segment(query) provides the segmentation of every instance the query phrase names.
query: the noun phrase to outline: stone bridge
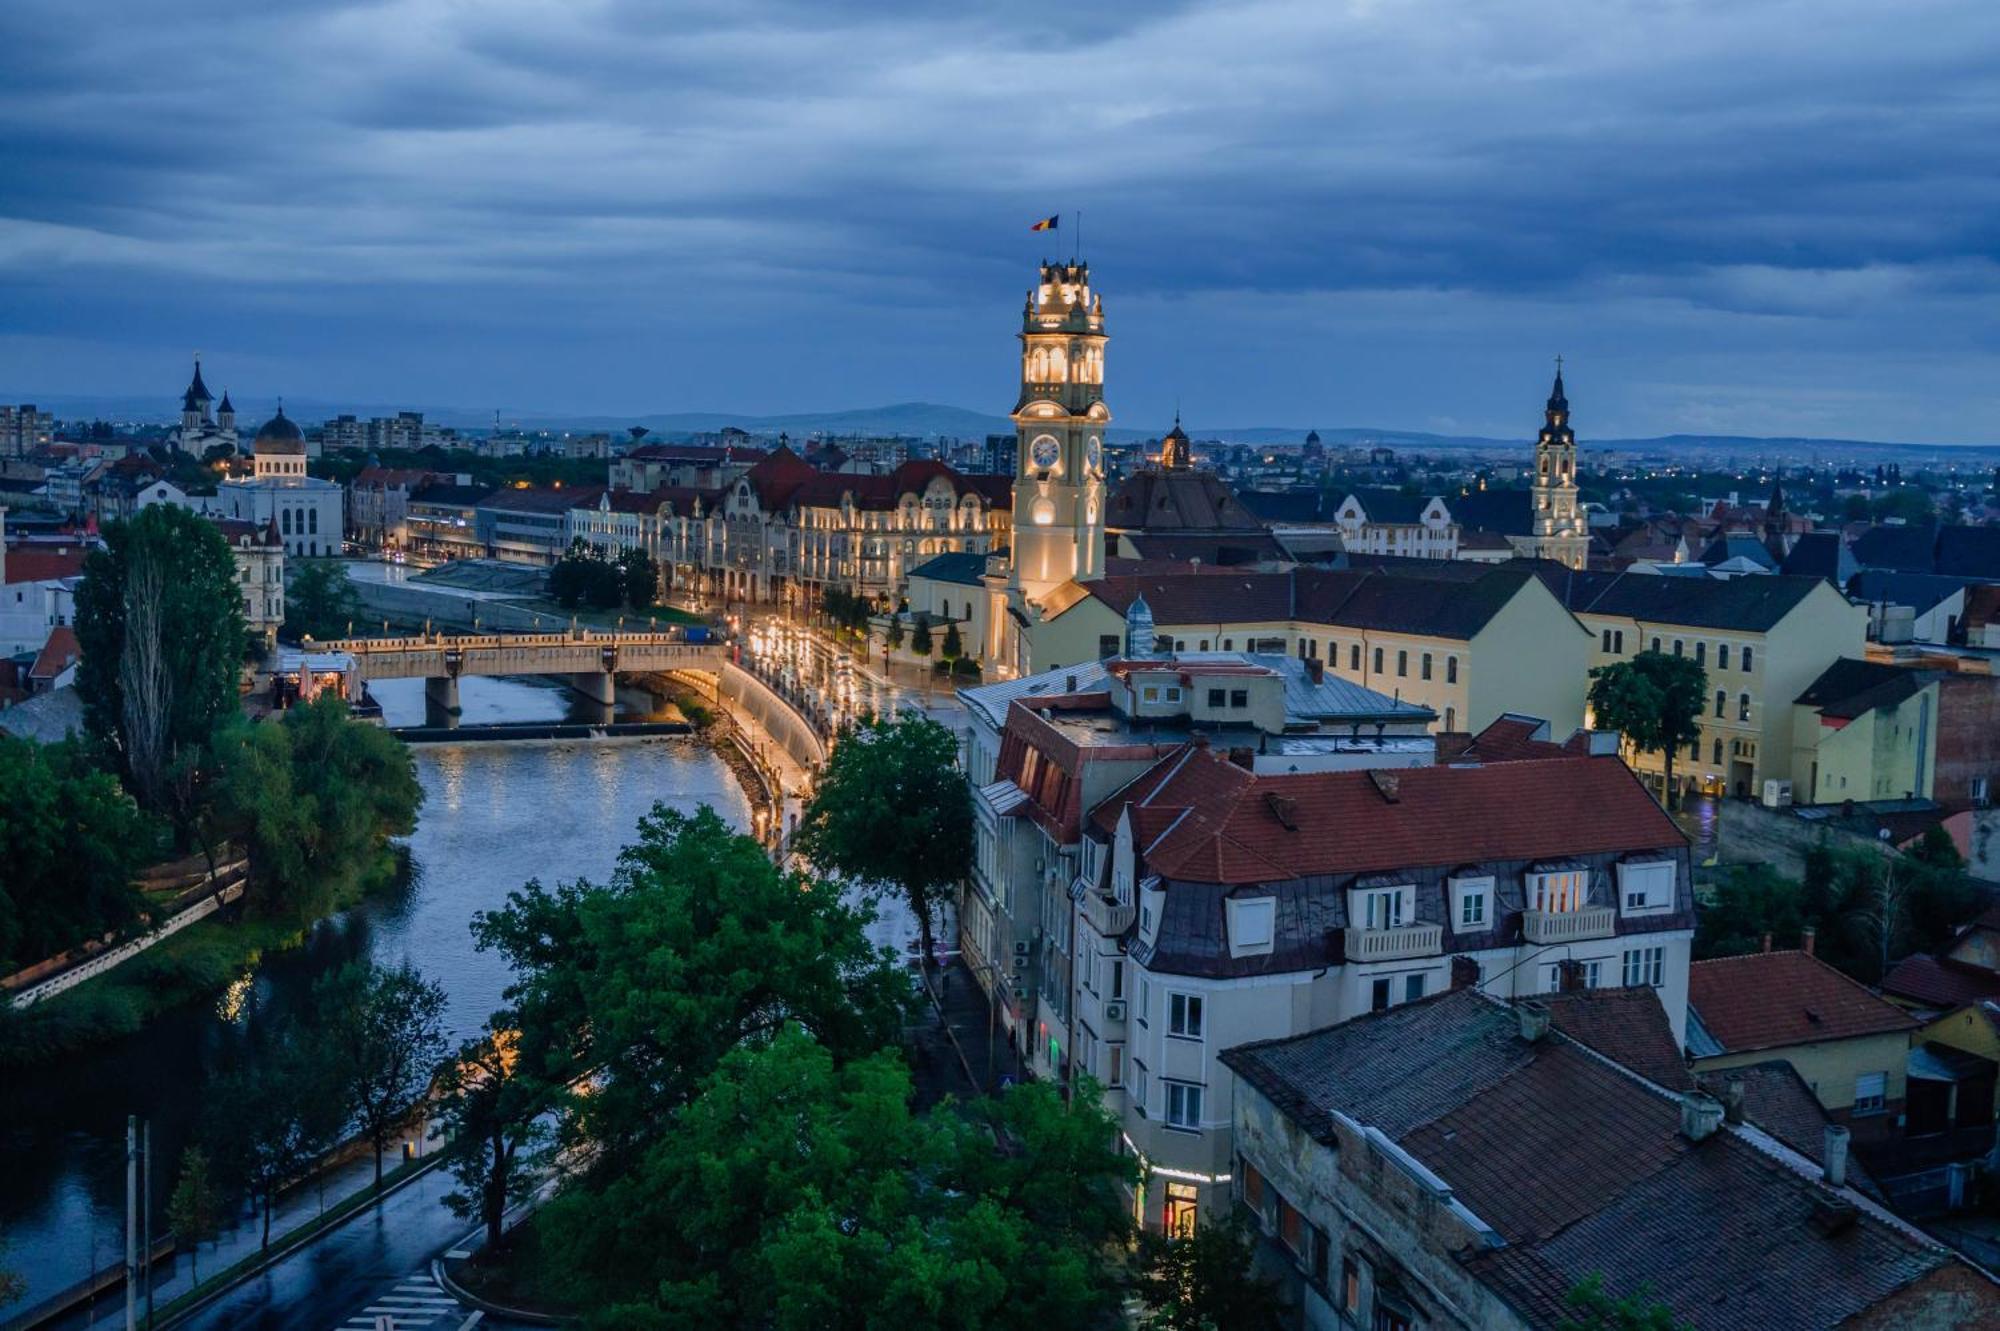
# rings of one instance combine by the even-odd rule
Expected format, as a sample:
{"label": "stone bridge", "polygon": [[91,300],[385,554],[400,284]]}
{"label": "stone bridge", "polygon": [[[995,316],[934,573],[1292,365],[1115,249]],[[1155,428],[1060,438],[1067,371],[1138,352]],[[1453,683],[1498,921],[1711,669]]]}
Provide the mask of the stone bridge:
{"label": "stone bridge", "polygon": [[566,678],[574,688],[607,707],[615,702],[615,680],[619,673],[689,671],[721,674],[727,650],[718,643],[690,643],[682,632],[634,632],[573,629],[560,632],[346,639],[308,642],[309,650],[346,653],[355,660],[357,682],[399,678],[424,678],[427,701],[454,715],[460,710],[458,680],[463,676],[551,675]]}

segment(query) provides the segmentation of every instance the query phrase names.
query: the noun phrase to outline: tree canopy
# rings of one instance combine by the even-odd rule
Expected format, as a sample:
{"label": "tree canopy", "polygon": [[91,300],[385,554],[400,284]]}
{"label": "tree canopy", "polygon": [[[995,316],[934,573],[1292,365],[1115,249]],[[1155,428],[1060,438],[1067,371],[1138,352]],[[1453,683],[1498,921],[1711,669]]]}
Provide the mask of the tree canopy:
{"label": "tree canopy", "polygon": [[225,827],[246,837],[264,901],[305,921],[322,916],[338,894],[376,867],[387,838],[412,832],[423,795],[407,745],[381,728],[351,723],[345,702],[329,694],[288,710],[280,720],[233,726],[218,742],[224,772],[217,816]]}
{"label": "tree canopy", "polygon": [[161,842],[161,824],[142,813],[113,777],[90,766],[74,742],[49,746],[0,734],[0,903],[0,973],[37,961],[133,921],[141,904],[132,880]]}
{"label": "tree canopy", "polygon": [[354,622],[362,617],[361,601],[342,562],[335,559],[310,559],[299,564],[286,591],[285,618],[281,632],[286,639],[296,642],[308,636],[321,640],[347,637]]}
{"label": "tree canopy", "polygon": [[1676,753],[1698,739],[1707,688],[1706,670],[1691,658],[1647,650],[1630,659],[1592,669],[1588,700],[1597,726],[1617,730],[1641,752],[1663,752],[1666,795],[1671,800]]}
{"label": "tree canopy", "polygon": [[933,920],[948,891],[970,871],[973,819],[971,796],[957,762],[957,740],[947,728],[921,715],[868,720],[835,746],[802,819],[795,845],[819,869],[862,882],[889,882],[898,888],[919,920],[925,964],[933,957]]}
{"label": "tree canopy", "polygon": [[220,723],[238,710],[238,680],[246,636],[234,558],[225,538],[213,524],[188,510],[160,503],[106,529],[104,547],[89,554],[76,595],[76,630],[82,655],[76,682],[89,733],[111,754],[128,787],[144,808],[169,813],[185,829],[199,804],[208,743]]}
{"label": "tree canopy", "polygon": [[1252,1269],[1253,1243],[1242,1226],[1220,1218],[1201,1225],[1190,1237],[1174,1238],[1148,1233],[1139,1241],[1142,1261],[1139,1291],[1150,1312],[1143,1323],[1145,1331],[1279,1331],[1284,1304],[1275,1284],[1256,1275]]}
{"label": "tree canopy", "polygon": [[327,1049],[339,1063],[344,1102],[352,1126],[373,1145],[376,1185],[380,1188],[387,1141],[429,1089],[448,1048],[444,1031],[445,989],[406,963],[390,968],[357,961],[327,975],[315,985],[314,1004]]}

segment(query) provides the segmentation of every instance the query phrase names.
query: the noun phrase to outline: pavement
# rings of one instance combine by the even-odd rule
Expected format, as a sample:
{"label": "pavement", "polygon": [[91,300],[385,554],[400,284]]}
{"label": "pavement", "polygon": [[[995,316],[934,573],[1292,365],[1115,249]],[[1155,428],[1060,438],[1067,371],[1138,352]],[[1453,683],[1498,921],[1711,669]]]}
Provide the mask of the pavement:
{"label": "pavement", "polygon": [[920,1036],[920,1092],[935,1092],[926,1099],[949,1093],[963,1097],[991,1093],[1004,1085],[1024,1080],[1019,1059],[972,973],[961,957],[954,954],[932,981],[933,1010],[941,1018],[934,1029],[941,1038],[949,1033],[949,1067],[930,1067],[922,1055],[927,1046]]}

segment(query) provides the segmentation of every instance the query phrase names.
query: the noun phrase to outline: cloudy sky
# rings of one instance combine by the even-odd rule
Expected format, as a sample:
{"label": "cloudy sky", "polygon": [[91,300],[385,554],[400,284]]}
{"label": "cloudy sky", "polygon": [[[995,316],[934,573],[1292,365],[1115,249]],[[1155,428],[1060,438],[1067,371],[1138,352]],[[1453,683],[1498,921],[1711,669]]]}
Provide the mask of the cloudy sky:
{"label": "cloudy sky", "polygon": [[[2000,5],[1991,0],[1291,0],[1122,4],[913,0],[5,0],[0,23],[0,394],[178,393],[191,349],[238,395],[538,411],[815,410],[924,399],[1003,413],[1012,403],[1017,312],[1035,260],[1072,244],[1074,211],[1112,324],[1109,400],[1124,424],[1162,423],[1180,400],[1192,425],[1362,425],[1509,435],[1532,432],[1553,354],[1566,355],[1580,436],[1694,431],[1986,442],[2000,435]],[[1061,210],[1060,242],[1026,228]]]}

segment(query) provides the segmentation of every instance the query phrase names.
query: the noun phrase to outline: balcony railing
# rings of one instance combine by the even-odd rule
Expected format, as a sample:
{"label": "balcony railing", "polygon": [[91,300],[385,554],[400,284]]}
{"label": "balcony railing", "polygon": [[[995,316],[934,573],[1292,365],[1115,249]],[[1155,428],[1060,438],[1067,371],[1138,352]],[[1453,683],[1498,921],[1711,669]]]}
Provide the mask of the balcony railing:
{"label": "balcony railing", "polygon": [[1523,912],[1523,933],[1527,942],[1538,945],[1571,943],[1611,937],[1615,933],[1616,909],[1608,906],[1595,906],[1564,912],[1554,912],[1531,910]]}
{"label": "balcony railing", "polygon": [[1348,962],[1389,961],[1438,954],[1442,949],[1443,926],[1439,923],[1417,923],[1393,928],[1373,929],[1350,927],[1346,930],[1345,955]]}
{"label": "balcony railing", "polygon": [[1113,938],[1120,936],[1132,926],[1136,913],[1136,905],[1129,903],[1122,904],[1114,898],[1092,888],[1086,888],[1079,896],[1086,922],[1102,937]]}

